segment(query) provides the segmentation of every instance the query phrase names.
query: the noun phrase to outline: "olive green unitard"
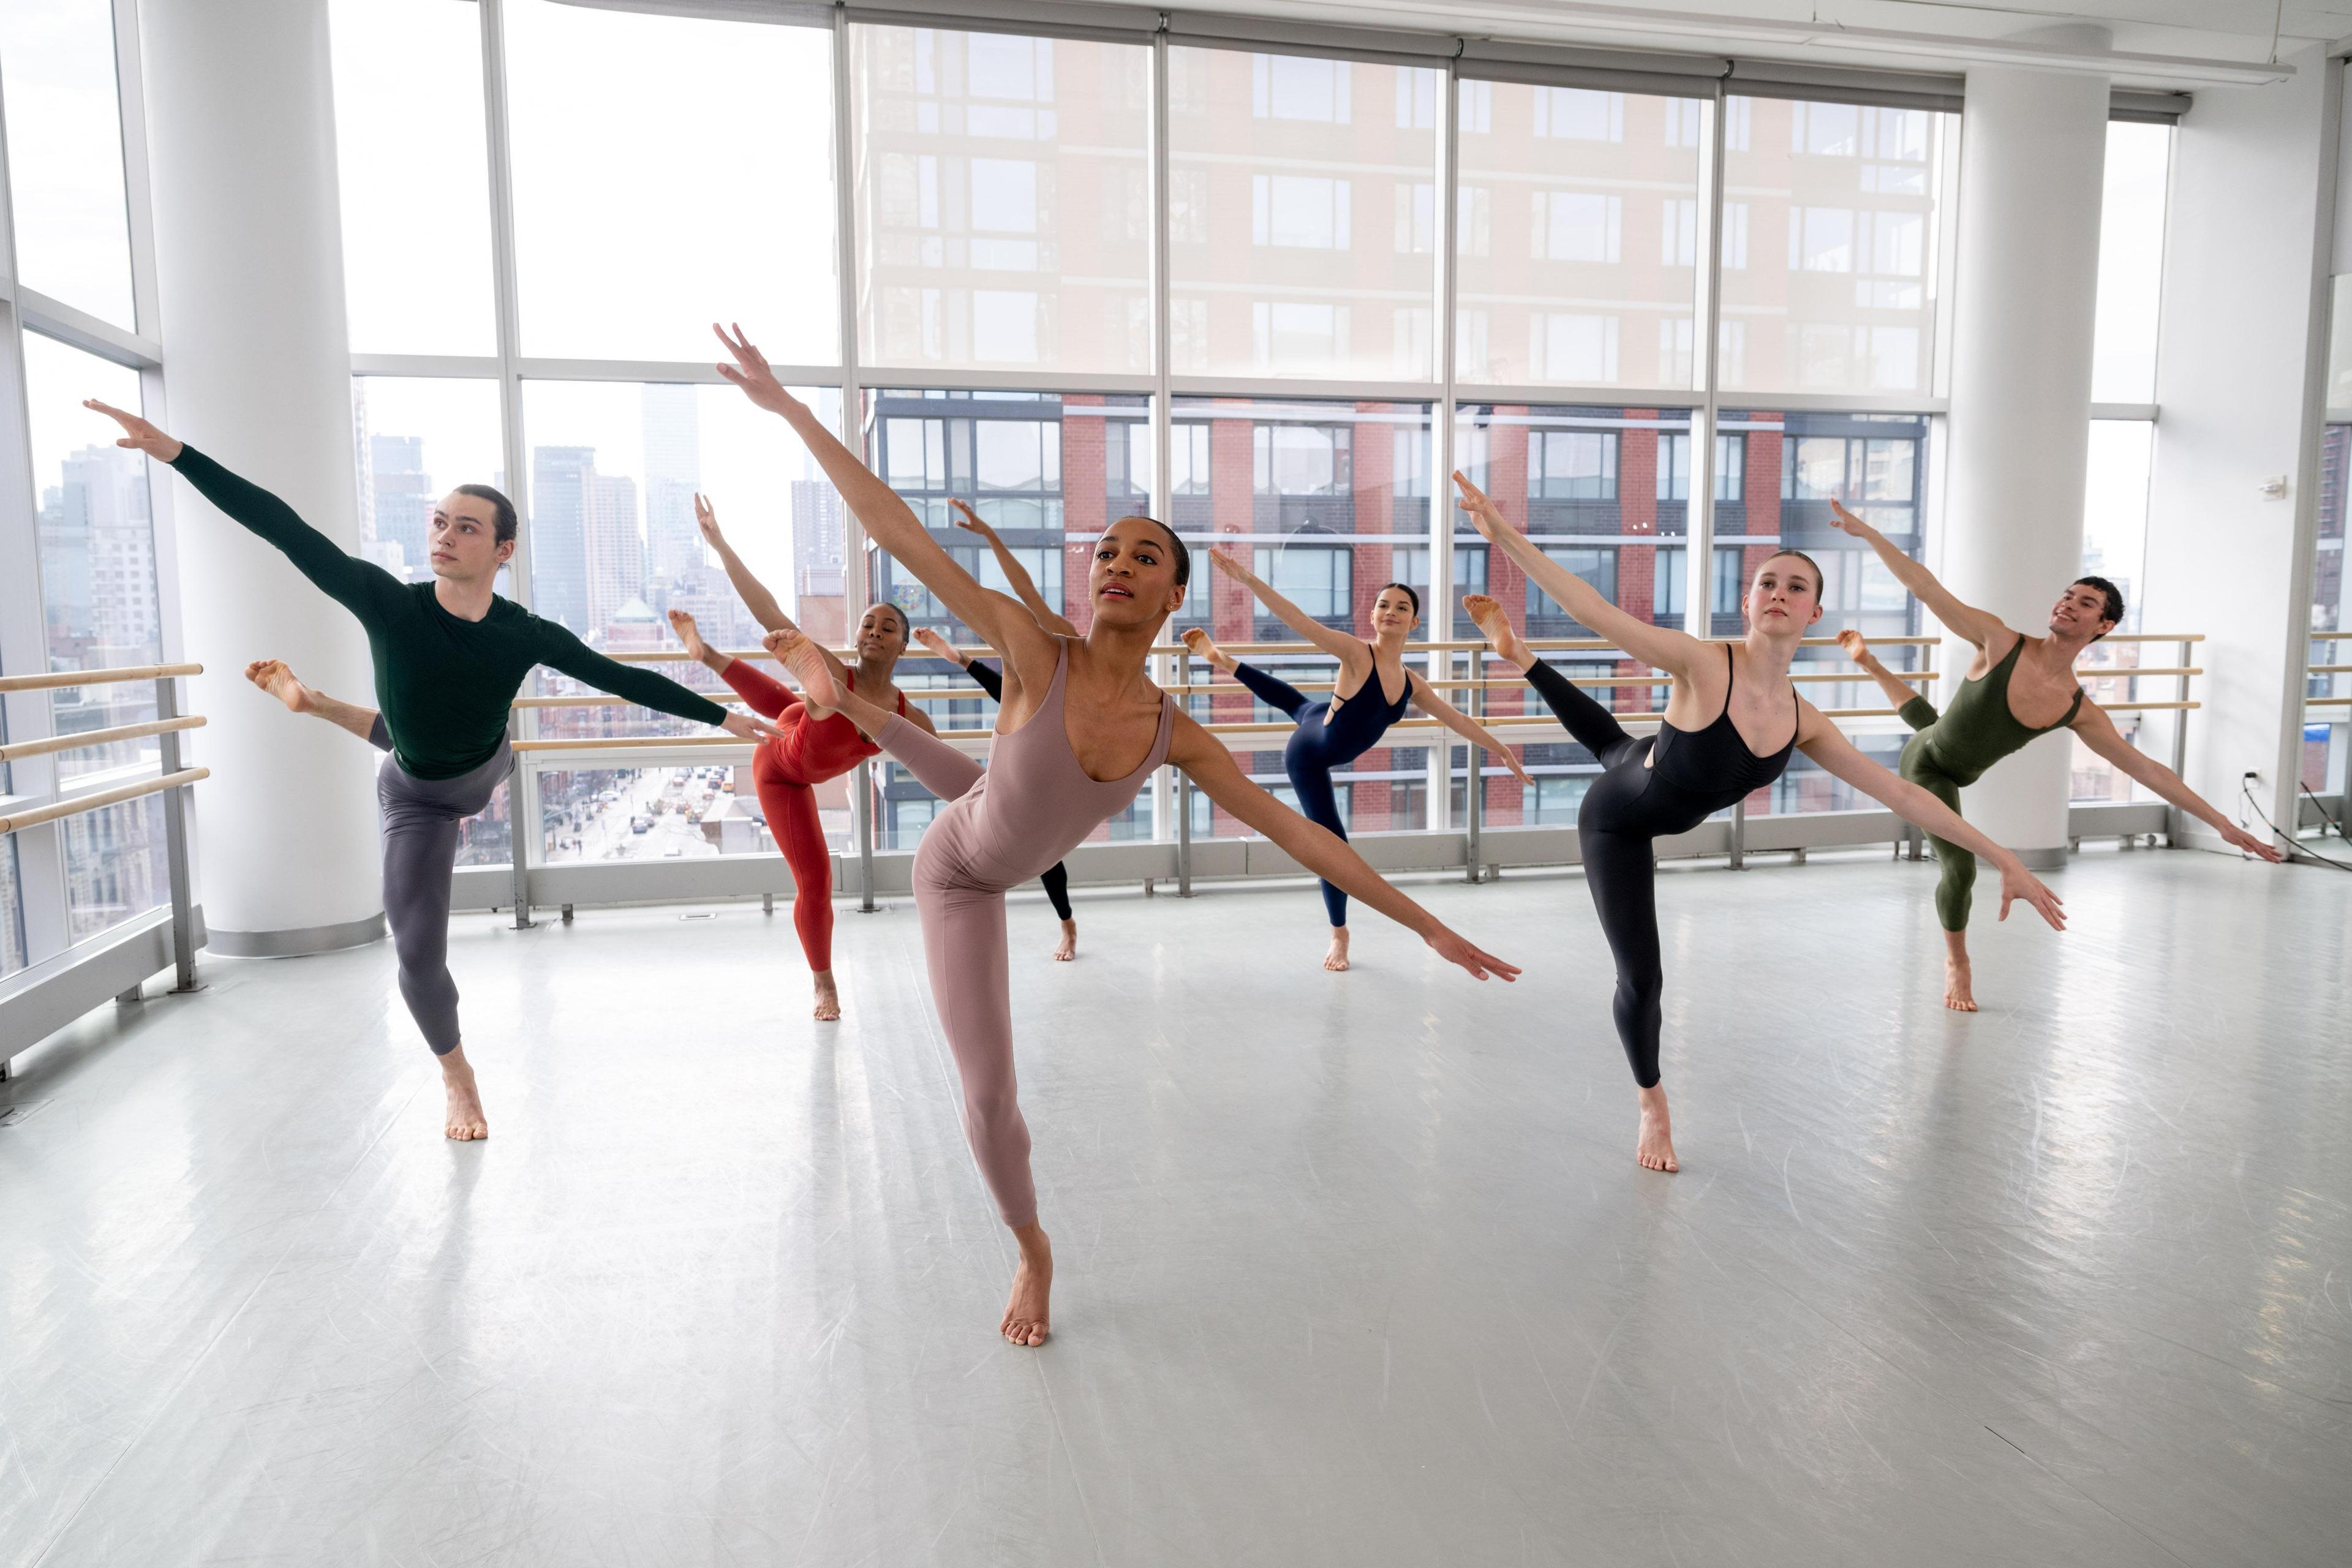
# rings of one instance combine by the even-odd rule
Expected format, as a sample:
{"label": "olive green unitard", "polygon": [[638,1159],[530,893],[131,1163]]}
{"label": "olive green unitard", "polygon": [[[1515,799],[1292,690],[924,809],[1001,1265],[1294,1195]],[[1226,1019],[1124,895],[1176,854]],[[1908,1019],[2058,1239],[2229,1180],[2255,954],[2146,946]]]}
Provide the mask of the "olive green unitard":
{"label": "olive green unitard", "polygon": [[[1956,814],[1960,812],[1960,788],[1976,783],[1994,763],[2020,750],[2035,738],[2072,724],[2085,697],[2080,688],[2063,718],[2043,730],[2024,726],[2011,711],[2008,692],[2011,678],[2025,640],[2021,636],[2009,653],[1982,679],[1964,680],[1942,715],[1925,697],[1914,695],[1897,711],[1916,731],[1900,754],[1900,775],[1935,795]],[[1977,864],[1972,852],[1930,834],[1940,869],[1936,901],[1941,924],[1948,931],[1964,931],[1970,912]]]}

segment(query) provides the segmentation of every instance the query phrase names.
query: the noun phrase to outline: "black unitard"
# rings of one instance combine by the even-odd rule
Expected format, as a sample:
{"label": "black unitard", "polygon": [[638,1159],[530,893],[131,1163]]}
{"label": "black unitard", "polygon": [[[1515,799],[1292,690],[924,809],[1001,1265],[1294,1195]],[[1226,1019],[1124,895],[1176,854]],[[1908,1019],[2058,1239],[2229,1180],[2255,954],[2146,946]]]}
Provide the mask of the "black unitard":
{"label": "black unitard", "polygon": [[1612,715],[1557,669],[1539,661],[1527,671],[1528,679],[1570,731],[1604,767],[1579,805],[1577,822],[1586,880],[1616,963],[1615,1022],[1638,1084],[1645,1089],[1658,1083],[1663,980],[1654,900],[1654,837],[1685,832],[1779,777],[1790,759],[1796,737],[1769,757],[1753,754],[1730,721],[1728,687],[1723,713],[1703,730],[1686,732],[1663,721],[1656,736],[1638,739],[1627,733]]}
{"label": "black unitard", "polygon": [[[1059,918],[1066,921],[1075,918],[1068,893],[1068,878],[1066,866],[1058,861],[1041,875],[1040,879]],[[1003,684],[1000,672],[976,660],[965,667],[992,700],[1002,701]]]}
{"label": "black unitard", "polygon": [[[1285,750],[1285,766],[1303,815],[1344,840],[1348,836],[1329,775],[1332,769],[1348,764],[1380,742],[1389,728],[1402,717],[1412,696],[1409,673],[1405,693],[1392,704],[1387,703],[1377,665],[1358,692],[1345,699],[1327,698],[1312,700],[1287,684],[1246,663],[1239,663],[1234,671],[1235,678],[1263,701],[1291,717],[1297,725]],[[1331,926],[1346,926],[1347,895],[1327,880],[1320,885]]]}

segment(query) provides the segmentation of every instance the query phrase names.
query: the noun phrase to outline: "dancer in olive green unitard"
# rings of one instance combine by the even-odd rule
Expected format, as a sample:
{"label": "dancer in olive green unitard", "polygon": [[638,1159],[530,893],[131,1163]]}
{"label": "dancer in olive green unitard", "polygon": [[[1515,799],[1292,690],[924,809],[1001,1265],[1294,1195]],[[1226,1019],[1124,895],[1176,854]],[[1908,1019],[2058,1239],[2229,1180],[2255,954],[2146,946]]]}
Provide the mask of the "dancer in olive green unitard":
{"label": "dancer in olive green unitard", "polygon": [[[2090,644],[2112,632],[2125,613],[2123,595],[2112,582],[2094,575],[2075,579],[2053,605],[2045,633],[2038,637],[2015,631],[1989,612],[1967,605],[1866,522],[1833,501],[1835,526],[1869,545],[1887,567],[1948,628],[1978,649],[1969,673],[1941,713],[1869,652],[1866,640],[1853,629],[1839,633],[1840,646],[1874,679],[1915,731],[1901,755],[1899,772],[1959,812],[1961,792],[1997,763],[2042,735],[2071,728],[2092,751],[2177,807],[2206,822],[2231,846],[2273,862],[2282,858],[2270,845],[2233,824],[2165,767],[2137,751],[2077,683],[2074,668]],[[1966,849],[1930,835],[1940,869],[1936,905],[1947,937],[1947,1007],[1966,1012],[1977,1011],[1965,937],[1976,873],[1976,857]]]}

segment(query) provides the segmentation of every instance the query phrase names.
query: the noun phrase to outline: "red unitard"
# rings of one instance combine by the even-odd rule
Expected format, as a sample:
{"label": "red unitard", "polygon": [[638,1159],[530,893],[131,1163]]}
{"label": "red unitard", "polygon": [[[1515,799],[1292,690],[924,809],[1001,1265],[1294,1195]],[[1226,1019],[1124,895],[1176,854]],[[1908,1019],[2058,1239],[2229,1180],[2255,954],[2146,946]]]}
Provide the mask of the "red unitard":
{"label": "red unitard", "polygon": [[[758,713],[774,721],[782,735],[761,742],[754,754],[753,781],[769,828],[788,864],[793,884],[794,924],[812,972],[830,972],[833,916],[831,898],[831,860],[813,786],[848,773],[859,761],[878,754],[880,748],[866,742],[848,720],[837,713],[820,719],[809,719],[804,702],[795,692],[740,660],[731,660],[720,673],[728,684]],[[904,694],[898,698],[897,711],[906,713]]]}

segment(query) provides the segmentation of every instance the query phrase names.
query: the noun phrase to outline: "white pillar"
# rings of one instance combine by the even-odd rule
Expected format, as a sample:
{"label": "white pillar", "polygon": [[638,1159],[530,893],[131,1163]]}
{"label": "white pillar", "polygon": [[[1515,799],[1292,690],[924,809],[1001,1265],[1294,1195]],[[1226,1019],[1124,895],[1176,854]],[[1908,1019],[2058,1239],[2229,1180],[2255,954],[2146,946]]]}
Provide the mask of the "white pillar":
{"label": "white pillar", "polygon": [[[2108,83],[2103,76],[2001,68],[1968,73],[1957,234],[1947,500],[1940,576],[1961,599],[1991,611],[2021,632],[2041,633],[2060,590],[2080,572]],[[2037,741],[1966,792],[1965,811],[1973,825],[2039,868],[2063,864],[2066,848],[2072,738],[2063,732]],[[1948,636],[1941,650],[1942,698],[1948,701],[1974,653],[1969,645]]]}
{"label": "white pillar", "polygon": [[[348,352],[326,0],[142,0],[142,26],[168,430],[280,497],[346,550],[358,544]],[[383,930],[369,748],[329,724],[289,713],[241,679],[248,660],[282,657],[310,683],[352,701],[373,701],[364,638],[348,613],[303,580],[282,556],[173,480],[187,656],[206,667],[194,697],[209,721],[195,745],[214,775],[200,795],[205,907],[212,950],[238,956],[320,952],[371,940]]]}

